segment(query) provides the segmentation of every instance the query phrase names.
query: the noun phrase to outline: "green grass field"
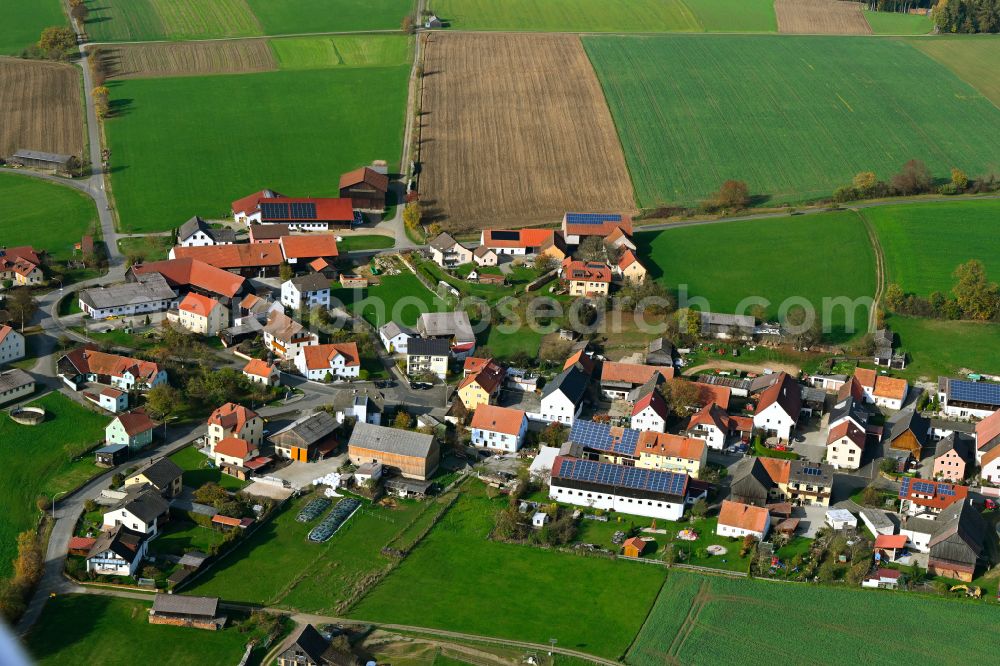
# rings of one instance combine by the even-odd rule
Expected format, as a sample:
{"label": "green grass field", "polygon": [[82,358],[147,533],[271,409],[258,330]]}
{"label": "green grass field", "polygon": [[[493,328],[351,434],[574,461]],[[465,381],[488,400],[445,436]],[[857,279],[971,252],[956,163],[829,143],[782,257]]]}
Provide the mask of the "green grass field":
{"label": "green grass field", "polygon": [[481,483],[471,482],[463,488],[461,499],[416,549],[351,611],[350,616],[365,620],[409,624],[543,643],[556,637],[560,646],[615,659],[623,653],[640,627],[665,573],[661,567],[570,555],[533,547],[499,543],[486,539],[502,501],[489,500]]}
{"label": "green grass field", "polygon": [[373,326],[378,327],[392,320],[407,326],[414,326],[423,312],[446,311],[447,305],[423,286],[419,279],[404,268],[399,275],[382,276],[380,284],[363,290],[336,288],[332,290],[331,297],[346,305],[352,313],[359,314]]}
{"label": "green grass field", "polygon": [[745,180],[758,202],[794,202],[830,195],[836,187],[848,183],[856,172],[868,169],[887,179],[909,159],[923,159],[936,177],[945,177],[955,165],[973,174],[1000,167],[1000,134],[981,130],[1000,125],[1000,110],[941,65],[921,54],[903,41],[852,37],[674,35],[651,37],[585,37],[583,41],[603,87],[620,136],[639,205],[652,206],[663,203],[693,204],[709,197],[727,179]]}
{"label": "green grass field", "polygon": [[413,10],[414,0],[245,0],[263,26],[265,34],[274,35],[319,32],[342,32],[376,30],[400,30],[403,17]]}
{"label": "green grass field", "polygon": [[968,201],[949,203],[931,203],[869,208],[862,212],[877,231],[886,261],[888,283],[898,283],[904,291],[926,296],[936,290],[948,295],[955,281],[952,275],[957,266],[971,259],[981,259],[993,281],[1000,281],[1000,244],[997,240],[997,222],[1000,218],[1000,200]]}
{"label": "green grass field", "polygon": [[887,323],[899,337],[901,349],[905,350],[910,358],[910,364],[901,374],[913,379],[925,378],[934,382],[939,375],[957,375],[962,368],[980,372],[1000,374],[1000,355],[996,354],[1000,346],[1000,324],[968,321],[954,321],[917,318],[894,315],[887,319]]}
{"label": "green grass field", "polygon": [[154,261],[167,259],[169,251],[174,245],[173,238],[169,236],[147,236],[143,237],[128,237],[119,239],[118,244],[120,252],[127,257],[141,258],[141,262]]}
{"label": "green grass field", "polygon": [[218,530],[179,520],[172,520],[149,545],[150,553],[181,556],[192,550],[199,550],[207,553],[210,547],[223,541],[223,533]]}
{"label": "green grass field", "polygon": [[227,474],[223,474],[218,468],[208,468],[209,458],[190,445],[174,453],[170,457],[176,464],[184,470],[182,481],[183,485],[196,489],[207,483],[215,483],[228,490],[239,490],[246,486],[245,482]]}
{"label": "green grass field", "polygon": [[707,32],[777,32],[777,24],[772,0],[683,0]]}
{"label": "green grass field", "polygon": [[934,26],[933,22],[929,16],[913,15],[887,11],[879,12],[864,10],[865,17],[871,27],[874,34],[879,35],[923,35],[931,32]]}
{"label": "green grass field", "polygon": [[59,0],[3,0],[3,19],[0,23],[0,55],[17,55],[25,48],[37,42],[43,29],[52,26],[63,26],[68,24]]}
{"label": "green grass field", "polygon": [[75,244],[94,227],[98,219],[96,208],[92,200],[84,194],[68,187],[30,177],[7,173],[0,173],[0,197],[4,202],[3,222],[0,226],[0,244],[9,247],[31,244],[36,250],[46,250],[56,259],[65,259],[71,256]]}
{"label": "green grass field", "polygon": [[262,34],[259,22],[244,0],[93,0],[87,4],[90,10],[85,27],[91,41],[116,41],[179,40],[253,36]]}
{"label": "green grass field", "polygon": [[[703,576],[672,570],[648,620],[624,660],[630,666],[658,666],[665,663],[680,663],[693,666],[729,663],[760,665],[779,663],[821,663],[832,666],[872,662],[872,655],[890,655],[892,663],[951,664],[981,658],[983,647],[977,641],[953,642],[956,632],[972,636],[989,634],[997,622],[997,609],[980,602],[951,601],[912,594],[798,584],[779,584],[753,580]],[[872,631],[873,618],[894,618],[892,631]],[[741,608],[750,616],[746,622],[734,622],[733,609]],[[939,647],[946,644],[951,647],[944,653]],[[762,631],[763,624],[774,631]]]}
{"label": "green grass field", "polygon": [[503,2],[488,0],[438,0],[433,7],[437,15],[456,29],[550,32],[554,31],[617,32],[701,31],[702,27],[694,13],[682,0],[631,0],[626,3],[611,3],[601,0],[507,0]]}
{"label": "green grass field", "polygon": [[1000,107],[1000,37],[993,35],[967,35],[963,36],[938,36],[933,39],[913,39],[908,42],[953,71],[959,77],[977,89],[996,105]]}
{"label": "green grass field", "polygon": [[[875,296],[875,257],[862,222],[854,213],[845,211],[810,215],[682,227],[654,233],[637,233],[635,237],[641,257],[651,276],[674,290],[686,284],[689,296],[707,299],[708,305],[698,309],[733,313],[744,298],[761,297],[769,300],[768,311],[770,317],[777,317],[782,301],[795,297],[808,299],[821,314],[823,298],[847,297],[851,299]],[[830,320],[830,339],[842,340],[853,336],[844,328],[847,321],[844,308],[836,308]],[[866,329],[868,308],[858,308],[854,322],[859,332]]]}
{"label": "green grass field", "polygon": [[40,516],[35,501],[43,495],[51,499],[55,493],[73,489],[103,470],[94,465],[92,456],[84,455],[80,460],[73,460],[97,444],[104,436],[104,428],[111,419],[86,409],[59,393],[52,393],[30,404],[43,406],[47,411],[46,422],[37,426],[25,426],[13,422],[5,412],[0,413],[0,456],[8,463],[0,467],[0,504],[5,508],[0,517],[0,579],[12,573],[12,560],[16,554],[16,534],[35,526]]}
{"label": "green grass field", "polygon": [[111,83],[113,103],[120,112],[105,124],[112,153],[112,182],[124,228],[131,232],[165,231],[193,215],[225,217],[233,200],[266,186],[293,196],[336,196],[338,175],[375,159],[386,159],[392,169],[400,156],[409,67],[348,68],[186,78],[138,79]]}
{"label": "green grass field", "polygon": [[339,35],[319,37],[293,37],[268,40],[280,69],[312,69],[338,67],[376,67],[409,65],[413,39],[402,35]]}
{"label": "green grass field", "polygon": [[162,662],[167,654],[170,666],[200,666],[204,664],[238,663],[248,640],[259,637],[252,633],[241,633],[234,626],[215,632],[182,627],[149,624],[147,618],[148,602],[94,595],[66,595],[49,600],[39,621],[27,639],[27,649],[40,665],[59,665],[69,663],[98,663],[108,666],[133,666],[137,664]]}
{"label": "green grass field", "polygon": [[385,249],[392,247],[395,243],[395,239],[391,237],[374,234],[369,235],[359,235],[343,236],[343,241],[338,242],[338,251],[344,252]]}
{"label": "green grass field", "polygon": [[402,502],[396,509],[373,508],[369,505],[353,515],[330,540],[323,544],[312,544],[305,537],[320,520],[302,524],[294,519],[310,498],[295,500],[198,580],[185,593],[203,595],[217,595],[229,599],[297,609],[301,611],[333,614],[338,604],[349,598],[355,585],[365,577],[389,565],[389,559],[380,552],[396,535],[432,513],[435,503]]}

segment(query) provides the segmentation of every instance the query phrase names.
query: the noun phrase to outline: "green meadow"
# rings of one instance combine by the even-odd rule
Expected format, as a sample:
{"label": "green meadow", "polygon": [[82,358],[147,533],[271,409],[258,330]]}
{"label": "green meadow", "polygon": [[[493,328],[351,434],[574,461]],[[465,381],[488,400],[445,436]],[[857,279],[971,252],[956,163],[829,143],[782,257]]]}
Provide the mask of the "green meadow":
{"label": "green meadow", "polygon": [[386,159],[393,169],[400,156],[409,67],[310,69],[249,74],[128,80],[110,83],[114,115],[105,125],[113,156],[112,183],[124,228],[130,232],[165,231],[196,214],[208,217],[225,217],[233,200],[267,186],[292,196],[337,196],[337,176],[375,159]]}
{"label": "green meadow", "polygon": [[0,200],[4,201],[3,223],[0,227],[0,245],[10,247],[22,245],[31,245],[37,250],[44,250],[57,259],[66,259],[72,254],[75,243],[80,242],[81,237],[91,231],[99,219],[92,199],[75,189],[39,179],[10,173],[0,173]]}
{"label": "green meadow", "polygon": [[995,105],[1000,106],[1000,35],[950,35],[948,36],[936,36],[932,39],[912,39],[908,42],[953,71],[957,76],[971,85],[992,101]]}
{"label": "green meadow", "polygon": [[3,0],[3,10],[0,16],[0,55],[17,55],[25,48],[38,41],[41,33],[46,27],[67,25],[68,21],[63,13],[60,0]]}
{"label": "green meadow", "polygon": [[404,66],[410,63],[413,38],[400,35],[338,35],[330,36],[278,38],[268,41],[280,69],[309,69],[339,67],[369,67]]}
{"label": "green meadow", "polygon": [[338,32],[400,29],[403,17],[412,11],[414,6],[413,0],[244,0],[262,24],[264,34],[273,35],[319,32]]}
{"label": "green meadow", "polygon": [[892,315],[887,319],[887,323],[899,338],[900,346],[909,356],[909,365],[902,374],[913,379],[937,380],[940,375],[958,375],[963,369],[1000,375],[1000,356],[997,352],[1000,347],[1000,323],[930,319]]}
{"label": "green meadow", "polygon": [[901,40],[855,37],[674,35],[649,37],[609,36],[584,37],[584,44],[599,77],[619,133],[639,205],[647,207],[668,203],[692,205],[711,196],[726,179],[744,180],[760,203],[796,202],[828,196],[861,170],[872,170],[887,179],[910,159],[923,159],[936,177],[947,177],[952,166],[976,174],[1000,167],[1000,133],[982,130],[1000,126],[1000,110],[953,73]]}
{"label": "green meadow", "polygon": [[[684,288],[689,297],[707,299],[698,309],[734,314],[738,308],[749,314],[751,303],[740,309],[743,299],[762,298],[770,302],[766,309],[769,317],[779,317],[781,303],[787,299],[805,299],[821,313],[824,298],[872,298],[875,292],[875,259],[864,225],[855,213],[845,211],[819,214],[679,227],[658,232],[640,232],[635,235],[640,257],[653,277],[674,291]],[[834,340],[844,340],[854,335],[847,326],[852,321],[857,331],[866,331],[868,307],[859,307],[850,317],[843,308],[833,309],[829,337]]]}
{"label": "green meadow", "polygon": [[879,236],[886,262],[887,282],[899,284],[905,292],[911,292],[925,297],[935,290],[948,295],[955,281],[952,276],[957,266],[972,259],[981,259],[993,281],[1000,281],[1000,240],[997,229],[1000,218],[1000,201],[993,200],[973,201],[966,200],[946,203],[927,203],[869,208],[862,211],[862,215],[870,221]]}
{"label": "green meadow", "polygon": [[180,40],[254,36],[262,34],[260,25],[245,0],[90,0],[88,4],[89,12],[85,25],[86,32],[92,41],[117,41]]}
{"label": "green meadow", "polygon": [[923,35],[932,31],[934,27],[932,19],[926,15],[913,15],[896,12],[886,11],[877,12],[877,11],[864,10],[864,15],[874,34],[879,35]]}

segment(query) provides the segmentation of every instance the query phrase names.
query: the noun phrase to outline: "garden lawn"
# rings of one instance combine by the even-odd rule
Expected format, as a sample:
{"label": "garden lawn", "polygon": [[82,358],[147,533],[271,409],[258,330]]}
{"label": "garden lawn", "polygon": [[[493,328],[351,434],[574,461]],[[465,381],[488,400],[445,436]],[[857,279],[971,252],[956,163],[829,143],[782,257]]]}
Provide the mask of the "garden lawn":
{"label": "garden lawn", "polygon": [[932,39],[913,39],[908,42],[953,71],[959,77],[977,89],[995,104],[1000,107],[1000,38],[996,35],[959,35],[954,36],[936,36]]}
{"label": "garden lawn", "polygon": [[385,249],[393,247],[395,243],[395,239],[389,236],[375,235],[356,235],[352,236],[343,236],[343,240],[338,242],[338,249],[341,253],[346,252],[370,250]]}
{"label": "garden lawn", "polygon": [[[693,307],[714,312],[735,313],[743,298],[764,298],[769,317],[777,317],[785,299],[807,299],[821,315],[823,298],[871,299],[875,292],[875,259],[863,222],[854,212],[838,212],[682,227],[654,233],[637,233],[635,237],[641,259],[652,277],[677,292],[685,289],[690,298],[704,298],[707,302],[692,301]],[[869,307],[861,306],[850,317],[843,307],[834,308],[825,324],[829,338],[839,341],[852,337],[851,323],[857,331],[866,331]],[[748,313],[754,303],[750,302],[738,313]]]}
{"label": "garden lawn", "polygon": [[865,9],[864,14],[874,34],[879,35],[923,35],[931,32],[934,26],[932,19],[926,15],[911,15],[898,12],[884,11],[880,12],[872,11]]}
{"label": "garden lawn", "polygon": [[935,382],[940,375],[957,376],[962,369],[1000,375],[1000,356],[997,352],[1000,347],[1000,324],[980,322],[927,319],[894,315],[887,319],[887,323],[899,337],[901,349],[909,355],[910,362],[906,370],[895,373],[913,379],[923,378]]}
{"label": "garden lawn", "polygon": [[773,0],[684,0],[686,5],[694,14],[706,32],[777,32],[777,26]]}
{"label": "garden lawn", "polygon": [[330,296],[343,304],[353,313],[362,317],[370,324],[377,328],[390,321],[395,321],[406,326],[414,326],[421,315],[426,312],[442,312],[448,310],[447,304],[426,288],[417,277],[404,268],[400,274],[380,276],[380,284],[363,289],[334,288]]}
{"label": "garden lawn", "polygon": [[413,10],[413,0],[245,0],[263,27],[265,34],[272,35],[320,32],[340,32],[378,30],[399,30],[404,17]]}
{"label": "garden lawn", "polygon": [[662,567],[579,556],[534,547],[493,542],[486,538],[505,500],[489,500],[483,485],[472,481],[463,488],[460,500],[414,551],[352,610],[350,616],[369,621],[407,624],[543,643],[556,636],[560,646],[615,659],[625,651],[642,623],[664,576]]}
{"label": "garden lawn", "polygon": [[37,42],[43,29],[52,26],[66,26],[68,22],[64,14],[59,0],[3,0],[3,19],[0,23],[0,55],[17,55],[25,48]]}
{"label": "garden lawn", "polygon": [[1000,168],[1000,133],[982,131],[1000,126],[1000,110],[941,64],[922,55],[903,40],[857,37],[735,35],[729,36],[676,35],[647,37],[615,36],[586,36],[582,39],[601,83],[620,137],[639,205],[647,207],[670,203],[692,205],[711,197],[726,179],[745,180],[756,203],[798,202],[828,196],[860,171],[871,170],[886,180],[910,159],[923,159],[935,177],[947,177],[954,166],[973,174]]}
{"label": "garden lawn", "polygon": [[48,600],[40,620],[27,639],[27,649],[41,666],[72,663],[97,663],[107,666],[128,666],[166,662],[174,666],[200,666],[204,664],[239,663],[247,641],[255,637],[253,633],[245,634],[231,626],[219,631],[202,631],[191,628],[149,624],[147,612],[152,603],[97,595],[65,595]]}
{"label": "garden lawn", "polygon": [[174,246],[174,240],[172,236],[146,236],[144,237],[131,237],[119,238],[118,243],[120,252],[127,257],[139,259],[138,263],[168,259],[169,250]]}
{"label": "garden lawn", "polygon": [[117,41],[182,40],[256,36],[262,34],[260,24],[244,0],[93,0],[88,2],[89,13],[84,27],[92,41]]}
{"label": "garden lawn", "polygon": [[491,0],[438,0],[434,4],[434,12],[454,29],[473,30],[560,32],[633,32],[700,31],[702,27],[695,14],[682,0],[630,0],[626,3],[611,3],[601,0],[506,0],[502,3]]}
{"label": "garden lawn", "polygon": [[113,158],[112,181],[123,225],[128,232],[164,231],[195,214],[213,218],[228,215],[231,201],[267,186],[292,196],[337,196],[338,175],[376,159],[387,159],[392,170],[400,154],[409,67],[401,66],[382,68],[351,68],[271,72],[251,74],[126,80],[109,83],[116,115],[105,124]]}
{"label": "garden lawn", "polygon": [[51,393],[29,404],[45,407],[47,414],[46,422],[37,426],[18,425],[4,412],[0,413],[0,456],[6,463],[0,467],[0,506],[5,507],[0,517],[0,579],[12,574],[12,560],[16,554],[16,538],[18,533],[34,527],[40,517],[35,500],[44,495],[50,500],[55,493],[72,490],[103,471],[94,464],[92,455],[83,455],[103,439],[105,427],[110,419],[85,408],[59,393]]}
{"label": "garden lawn", "polygon": [[948,295],[956,282],[952,275],[958,266],[972,259],[981,260],[993,281],[1000,281],[1000,241],[997,234],[997,222],[1000,218],[1000,201],[991,200],[979,201],[965,201],[950,203],[933,203],[878,207],[862,210],[861,214],[868,219],[878,234],[886,261],[887,283],[898,283],[905,292],[926,296],[936,290]]}
{"label": "garden lawn", "polygon": [[404,35],[378,34],[374,35],[347,35],[283,38],[270,40],[270,45],[280,69],[288,70],[339,67],[364,67],[409,65],[413,39]]}
{"label": "garden lawn", "polygon": [[169,457],[184,470],[182,481],[183,485],[193,489],[199,488],[207,483],[215,483],[228,490],[235,491],[244,488],[247,483],[222,472],[216,467],[209,467],[210,459],[191,445],[179,450]]}
{"label": "garden lawn", "polygon": [[322,544],[308,542],[306,537],[322,518],[303,524],[296,521],[298,511],[317,495],[311,495],[288,503],[274,518],[262,526],[244,542],[218,562],[190,588],[185,588],[185,593],[218,596],[231,600],[258,603],[309,612],[337,613],[337,605],[351,596],[354,585],[371,574],[389,565],[390,561],[380,550],[436,505],[432,502],[401,502],[395,509],[373,508],[367,503],[346,522],[331,539]]}
{"label": "garden lawn", "polygon": [[190,551],[195,550],[207,553],[212,545],[218,544],[223,541],[223,533],[218,530],[198,525],[194,523],[180,520],[175,520],[170,522],[150,544],[150,552],[158,554],[165,554],[181,556]]}
{"label": "garden lawn", "polygon": [[55,259],[64,260],[72,255],[75,244],[92,229],[98,218],[93,200],[72,188],[26,176],[8,173],[0,173],[0,200],[4,201],[3,219],[0,228],[0,245],[8,247],[31,244],[37,250],[45,250]]}
{"label": "garden lawn", "polygon": [[[658,666],[665,663],[681,663],[694,666],[726,663],[759,664],[820,662],[832,666],[870,662],[872,654],[892,654],[893,663],[950,664],[979,660],[984,646],[977,641],[953,642],[953,635],[985,635],[994,630],[1000,612],[994,605],[981,602],[926,597],[913,593],[901,593],[801,584],[781,584],[755,580],[705,576],[672,570],[650,615],[624,660],[630,666]],[[760,618],[787,618],[781,622],[781,641],[763,630],[757,622],[733,622],[734,608],[742,608]],[[893,618],[893,631],[872,631],[872,617]],[[944,653],[939,648],[945,643],[951,647]],[[864,641],[853,640],[856,636],[866,636]]]}

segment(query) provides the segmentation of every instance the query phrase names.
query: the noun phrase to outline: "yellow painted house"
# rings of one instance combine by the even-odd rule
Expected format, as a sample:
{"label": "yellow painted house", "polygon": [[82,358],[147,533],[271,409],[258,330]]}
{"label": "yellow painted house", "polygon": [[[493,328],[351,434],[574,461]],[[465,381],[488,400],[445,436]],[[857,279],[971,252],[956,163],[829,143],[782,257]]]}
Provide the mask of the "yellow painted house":
{"label": "yellow painted house", "polygon": [[457,395],[467,410],[474,411],[478,406],[489,404],[497,394],[502,384],[505,372],[503,368],[490,359],[468,358],[466,362],[465,378],[460,383],[457,390]]}

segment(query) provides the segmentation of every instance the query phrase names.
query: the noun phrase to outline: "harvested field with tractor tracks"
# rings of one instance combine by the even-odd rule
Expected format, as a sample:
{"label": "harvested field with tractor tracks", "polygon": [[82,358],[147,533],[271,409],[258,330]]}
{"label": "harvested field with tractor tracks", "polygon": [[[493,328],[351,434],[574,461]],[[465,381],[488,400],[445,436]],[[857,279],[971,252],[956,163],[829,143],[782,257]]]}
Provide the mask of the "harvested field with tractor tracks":
{"label": "harvested field with tractor tracks", "polygon": [[101,48],[101,57],[109,78],[140,78],[166,76],[195,76],[211,74],[242,73],[272,71],[277,70],[277,64],[267,40],[262,39],[190,42],[162,42],[108,46]]}
{"label": "harvested field with tractor tracks", "polygon": [[570,35],[490,34],[432,34],[427,41],[420,123],[421,195],[429,219],[440,222],[445,229],[458,232],[503,225],[522,226],[559,220],[567,209],[597,212],[630,211],[635,207],[629,174],[613,121],[597,79],[578,38]]}
{"label": "harvested field with tractor tracks", "polygon": [[774,6],[779,32],[791,34],[824,34],[867,35],[872,34],[872,29],[863,12],[865,5],[858,2],[848,2],[840,0],[775,0]]}
{"label": "harvested field with tractor tracks", "polygon": [[20,148],[80,156],[84,145],[83,112],[79,69],[67,64],[6,58],[0,59],[0,156],[10,156]]}

